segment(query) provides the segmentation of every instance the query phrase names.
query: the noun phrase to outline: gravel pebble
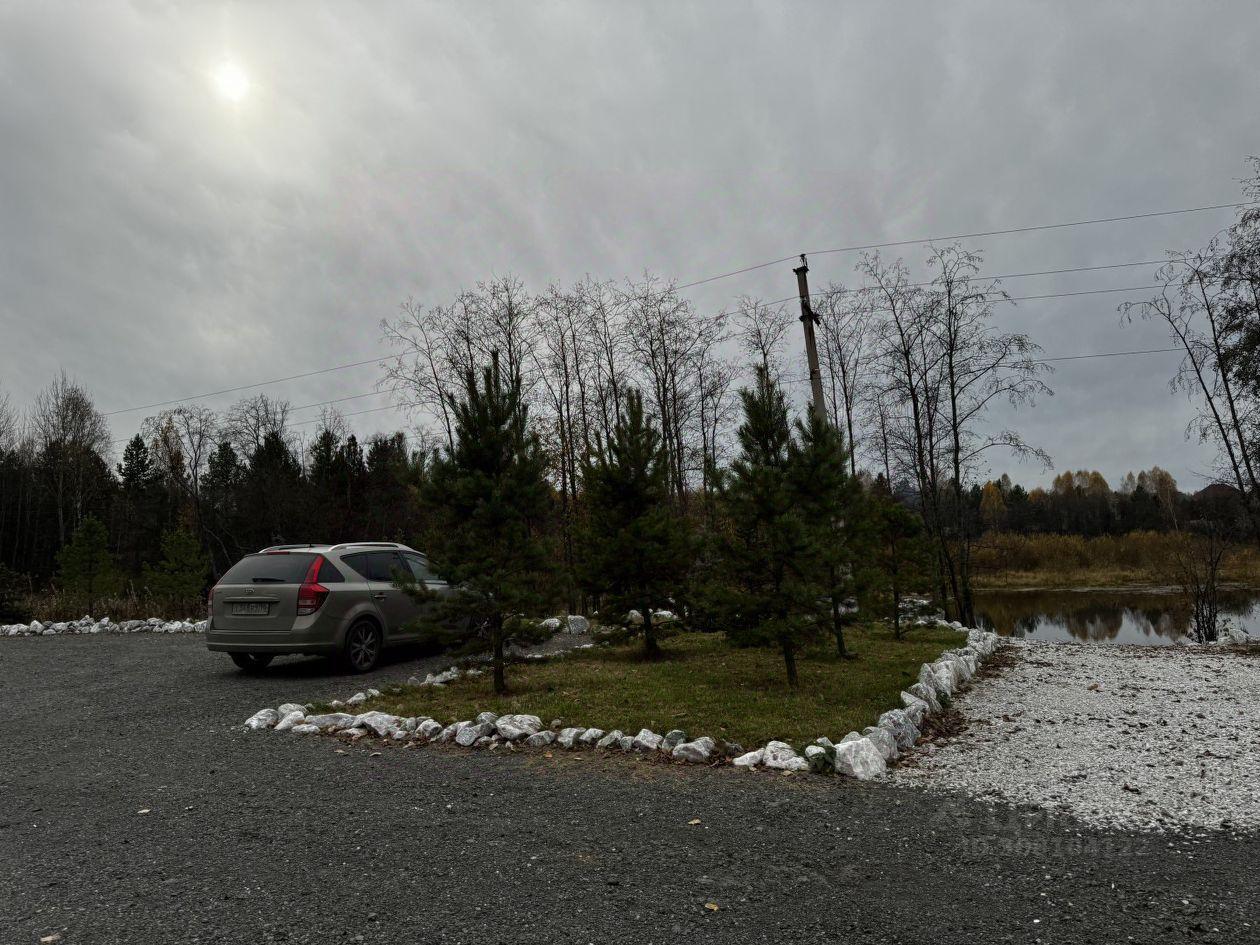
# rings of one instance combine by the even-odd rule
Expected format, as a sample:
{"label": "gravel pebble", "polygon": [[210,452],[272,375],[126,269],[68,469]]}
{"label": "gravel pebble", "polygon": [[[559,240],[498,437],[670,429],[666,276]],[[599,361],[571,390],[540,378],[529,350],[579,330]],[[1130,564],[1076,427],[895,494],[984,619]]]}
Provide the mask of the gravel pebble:
{"label": "gravel pebble", "polygon": [[1260,653],[1176,647],[1106,646],[1028,641],[1013,648],[1018,657],[1008,669],[978,682],[955,702],[968,724],[965,730],[896,772],[897,779],[936,790],[954,790],[1067,812],[1094,825],[1148,830],[1256,828],[1260,823],[1255,787],[1260,783],[1260,729],[1254,714],[1260,702]]}

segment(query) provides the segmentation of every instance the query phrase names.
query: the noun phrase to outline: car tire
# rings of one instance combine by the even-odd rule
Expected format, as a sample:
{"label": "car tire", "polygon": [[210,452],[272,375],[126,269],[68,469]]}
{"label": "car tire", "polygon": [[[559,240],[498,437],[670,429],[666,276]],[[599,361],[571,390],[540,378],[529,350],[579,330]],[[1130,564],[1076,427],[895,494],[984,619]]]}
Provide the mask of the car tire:
{"label": "car tire", "polygon": [[274,658],[272,654],[230,653],[229,655],[234,664],[244,672],[252,674],[260,673],[268,667]]}
{"label": "car tire", "polygon": [[348,672],[359,674],[368,672],[375,668],[379,661],[383,645],[382,633],[373,621],[366,619],[357,620],[347,631],[340,662]]}

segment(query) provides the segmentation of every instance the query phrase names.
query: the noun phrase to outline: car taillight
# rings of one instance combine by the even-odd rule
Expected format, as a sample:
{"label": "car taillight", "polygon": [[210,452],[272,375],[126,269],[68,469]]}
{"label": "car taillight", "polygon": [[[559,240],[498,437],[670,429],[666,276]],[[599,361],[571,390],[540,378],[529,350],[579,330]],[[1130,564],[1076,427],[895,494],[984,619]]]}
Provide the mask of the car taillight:
{"label": "car taillight", "polygon": [[213,606],[214,588],[212,587],[209,591],[207,597],[207,619],[213,619]]}
{"label": "car taillight", "polygon": [[320,568],[324,561],[323,557],[317,555],[309,567],[304,580],[298,591],[297,600],[297,615],[302,616],[313,614],[320,608],[329,593],[328,589],[316,582]]}

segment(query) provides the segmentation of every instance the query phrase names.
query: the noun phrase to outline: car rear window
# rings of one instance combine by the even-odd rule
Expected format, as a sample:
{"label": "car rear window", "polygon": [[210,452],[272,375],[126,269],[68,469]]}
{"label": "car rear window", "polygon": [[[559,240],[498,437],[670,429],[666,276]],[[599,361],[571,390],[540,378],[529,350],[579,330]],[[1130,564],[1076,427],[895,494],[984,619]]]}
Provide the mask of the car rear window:
{"label": "car rear window", "polygon": [[222,584],[280,583],[301,585],[316,555],[309,553],[267,553],[247,556],[226,572],[219,582]]}

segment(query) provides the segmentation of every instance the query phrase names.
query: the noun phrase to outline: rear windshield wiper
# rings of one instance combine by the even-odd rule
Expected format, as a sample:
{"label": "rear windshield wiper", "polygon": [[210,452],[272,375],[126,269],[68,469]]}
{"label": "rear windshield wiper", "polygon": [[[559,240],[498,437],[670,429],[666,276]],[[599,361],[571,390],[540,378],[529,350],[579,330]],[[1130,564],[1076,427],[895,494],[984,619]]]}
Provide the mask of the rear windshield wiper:
{"label": "rear windshield wiper", "polygon": [[252,577],[252,583],[286,583],[283,578],[273,577]]}

